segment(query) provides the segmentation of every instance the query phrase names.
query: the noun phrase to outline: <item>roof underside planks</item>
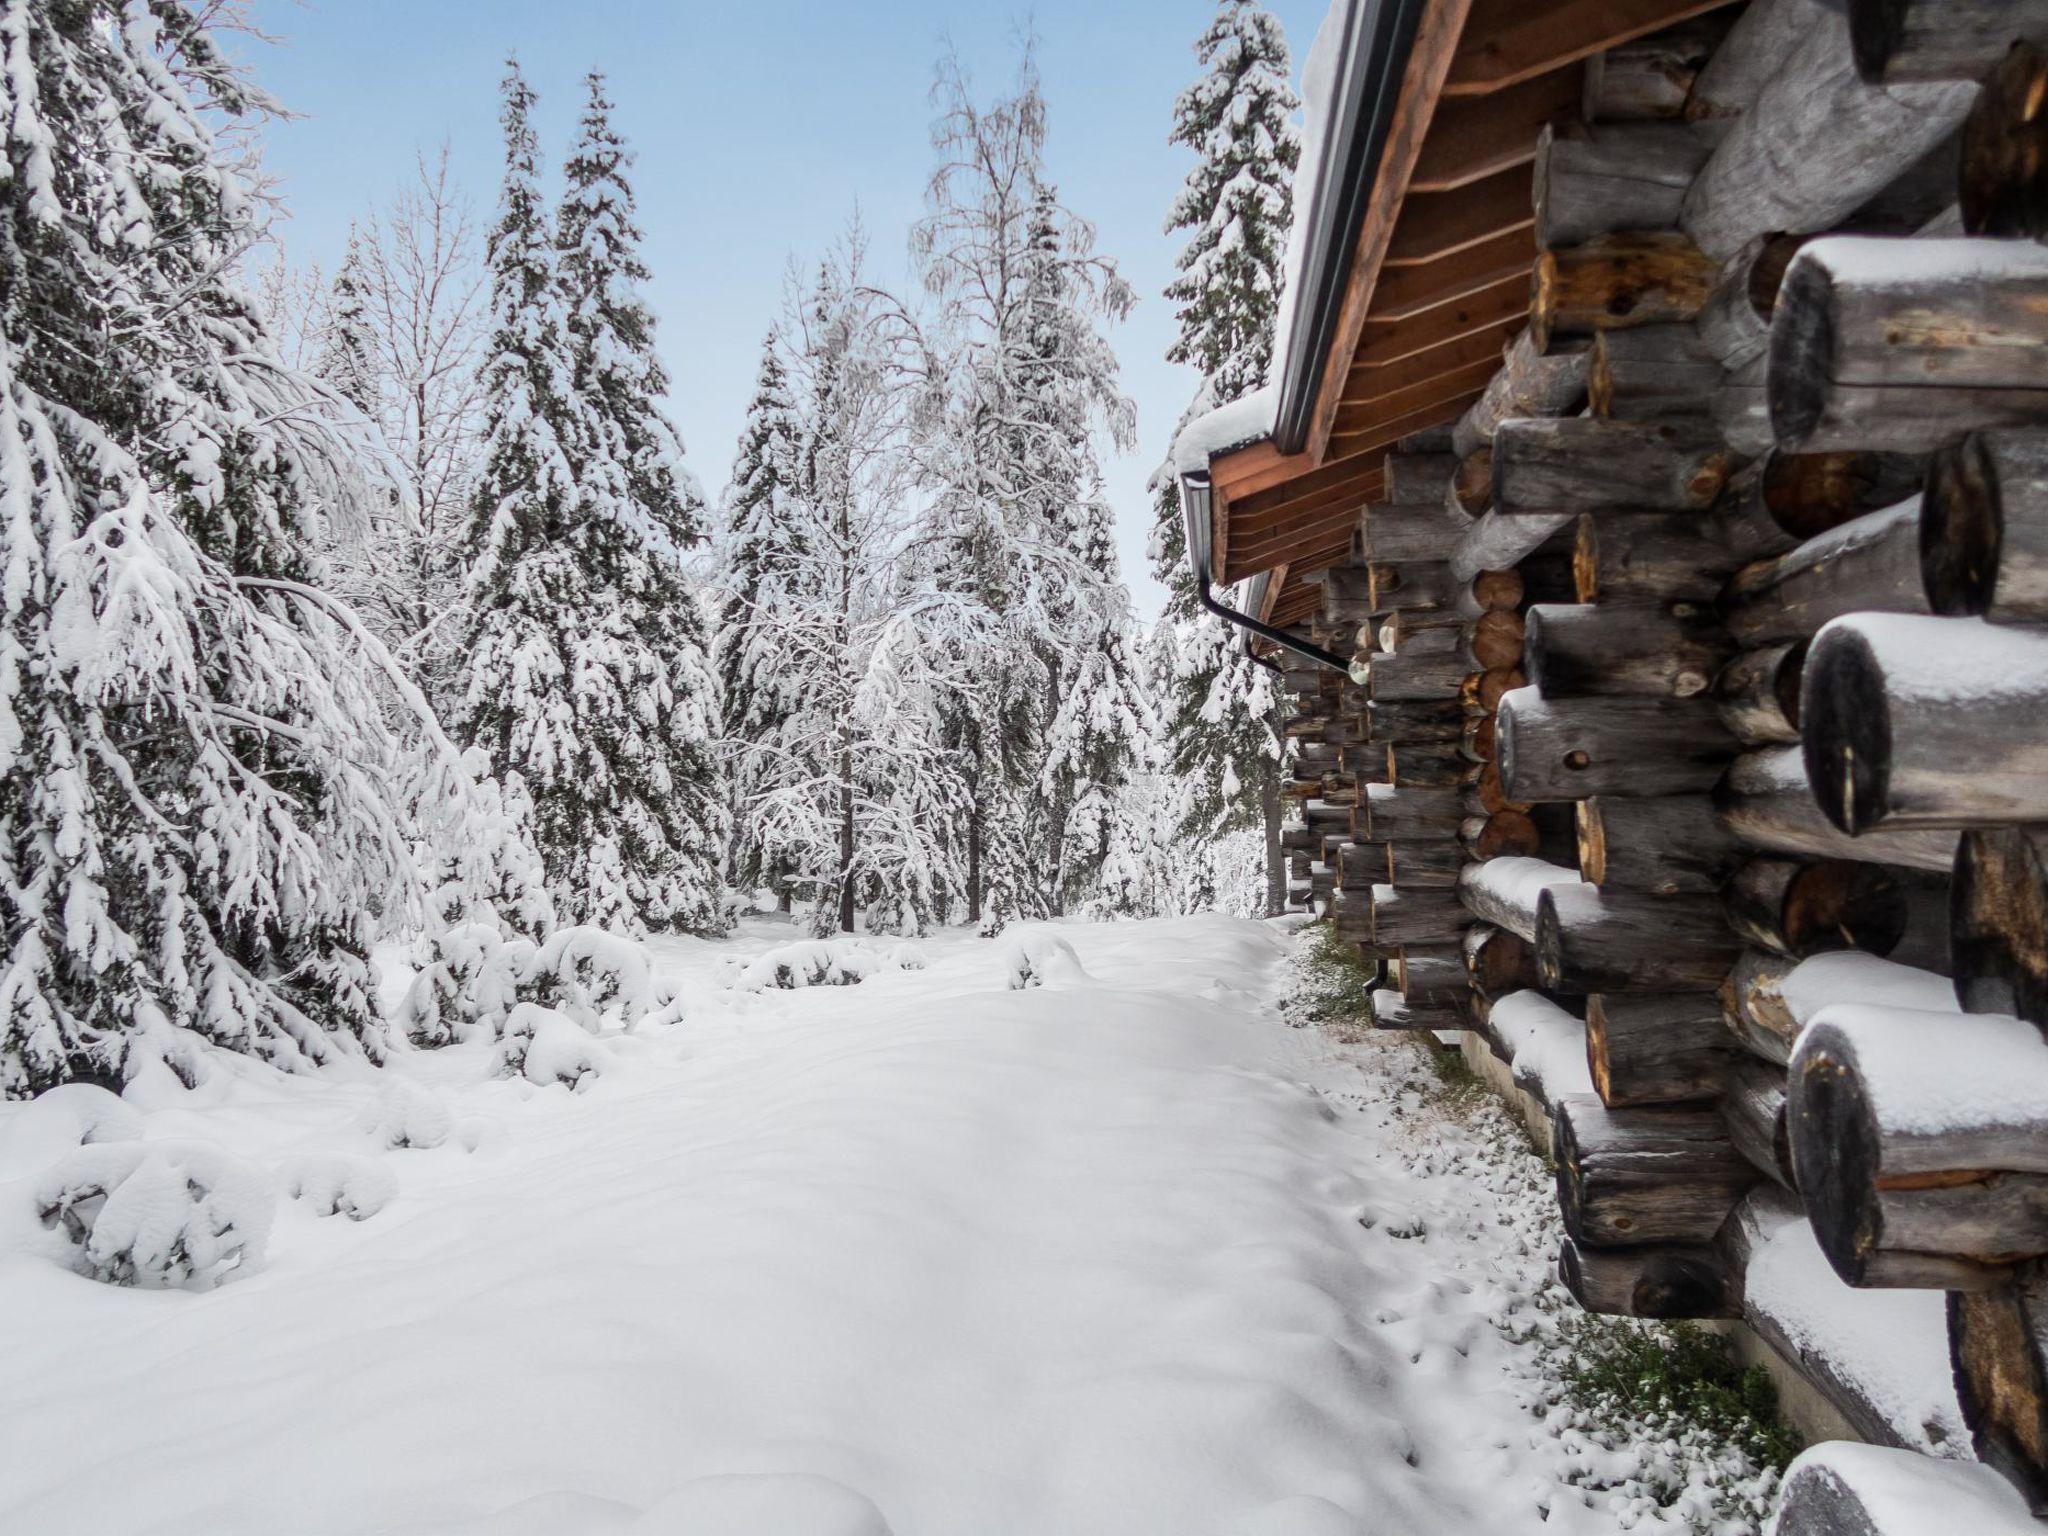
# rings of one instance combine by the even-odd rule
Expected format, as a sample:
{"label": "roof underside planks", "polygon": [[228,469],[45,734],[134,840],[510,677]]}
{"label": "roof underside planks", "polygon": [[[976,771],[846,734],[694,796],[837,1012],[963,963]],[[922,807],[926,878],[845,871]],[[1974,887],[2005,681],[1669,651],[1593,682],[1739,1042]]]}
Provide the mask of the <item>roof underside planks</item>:
{"label": "roof underside planks", "polygon": [[1313,578],[1348,556],[1359,510],[1381,493],[1383,455],[1404,437],[1454,422],[1480,394],[1526,316],[1534,257],[1531,167],[1542,127],[1578,116],[1585,60],[1625,42],[1718,8],[1731,0],[1447,0],[1429,7],[1418,27],[1347,277],[1337,335],[1322,366],[1309,441],[1301,453],[1284,455],[1266,441],[1218,457],[1211,465],[1214,567],[1222,584],[1271,571],[1263,605],[1268,621],[1284,627],[1309,620],[1320,596]]}

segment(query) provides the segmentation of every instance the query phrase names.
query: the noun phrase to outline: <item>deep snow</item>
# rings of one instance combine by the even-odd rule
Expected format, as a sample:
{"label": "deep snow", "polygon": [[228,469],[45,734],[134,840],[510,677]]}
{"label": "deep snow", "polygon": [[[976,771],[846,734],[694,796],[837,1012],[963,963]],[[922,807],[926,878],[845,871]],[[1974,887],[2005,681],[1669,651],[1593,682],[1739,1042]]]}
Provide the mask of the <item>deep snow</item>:
{"label": "deep snow", "polygon": [[[9,1536],[316,1536],[320,1533],[493,1536],[1363,1536],[1618,1530],[1615,1502],[1565,1486],[1593,1452],[1530,1412],[1530,1350],[1505,1332],[1548,1259],[1502,1210],[1498,1169],[1461,1162],[1457,1142],[1387,1070],[1401,1042],[1339,1043],[1279,1018],[1290,940],[1283,926],[1210,917],[1057,929],[1075,953],[1017,990],[1014,943],[949,935],[922,944],[924,969],[880,969],[860,985],[754,993],[728,987],[734,965],[793,936],[762,924],[729,945],[655,941],[684,1018],[605,1037],[581,1092],[494,1076],[487,1043],[404,1057],[386,1071],[290,1078],[219,1055],[197,1091],[157,1081],[132,1090],[146,1140],[213,1143],[271,1173],[280,1203],[265,1257],[212,1291],[117,1289],[68,1270],[63,1240],[34,1221],[30,1190],[66,1140],[36,1106],[0,1105],[0,1522]],[[364,1220],[321,1214],[353,1182],[369,1196]]]}

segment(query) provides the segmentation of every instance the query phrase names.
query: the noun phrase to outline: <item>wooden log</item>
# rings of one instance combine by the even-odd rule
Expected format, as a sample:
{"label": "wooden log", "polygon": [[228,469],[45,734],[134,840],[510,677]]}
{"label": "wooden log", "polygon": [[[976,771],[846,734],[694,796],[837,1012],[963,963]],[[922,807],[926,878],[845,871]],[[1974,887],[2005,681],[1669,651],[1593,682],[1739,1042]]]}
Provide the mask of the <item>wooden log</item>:
{"label": "wooden log", "polygon": [[1371,886],[1359,890],[1336,886],[1330,897],[1329,913],[1334,931],[1343,940],[1364,945],[1374,945],[1372,921]]}
{"label": "wooden log", "polygon": [[1339,852],[1336,867],[1336,884],[1339,889],[1366,893],[1373,884],[1387,880],[1385,848],[1380,845],[1368,842],[1353,842],[1345,845]]}
{"label": "wooden log", "polygon": [[1717,135],[1682,121],[1605,126],[1544,127],[1539,134],[1531,186],[1537,244],[1541,250],[1578,245],[1595,238],[1620,233],[1675,230],[1686,191],[1713,150]]}
{"label": "wooden log", "polygon": [[1908,921],[1908,895],[1904,884],[1882,865],[1839,860],[1803,861],[1768,858],[1751,860],[1736,871],[1723,893],[1730,926],[1744,941],[1797,958],[1837,949],[1857,949],[1880,956],[1889,955],[1904,936]]}
{"label": "wooden log", "polygon": [[1722,669],[1714,684],[1714,695],[1723,725],[1747,748],[1799,742],[1799,696],[1809,641],[1799,640],[1770,645],[1738,655]]}
{"label": "wooden log", "polygon": [[1607,1110],[1594,1095],[1565,1095],[1553,1106],[1553,1145],[1559,1203],[1568,1235],[1581,1244],[1619,1247],[1710,1242],[1756,1177],[1712,1112],[1686,1109]]}
{"label": "wooden log", "polygon": [[1507,514],[1495,509],[1476,517],[1451,548],[1447,562],[1455,578],[1468,581],[1491,575],[1506,574],[1526,556],[1575,523],[1572,513]]}
{"label": "wooden log", "polygon": [[1824,815],[1808,782],[1803,754],[1799,747],[1763,748],[1740,756],[1731,765],[1716,795],[1724,826],[1735,836],[1756,849],[1811,857],[1859,860],[1933,871],[1946,871],[1955,856],[1956,834],[1948,831],[1878,828],[1850,837]]}
{"label": "wooden log", "polygon": [[1455,744],[1463,738],[1464,712],[1454,697],[1439,700],[1399,701],[1374,701],[1366,711],[1366,740],[1375,745],[1408,745],[1434,742]]}
{"label": "wooden log", "polygon": [[1482,922],[1515,935],[1533,946],[1536,935],[1541,892],[1553,885],[1577,886],[1580,882],[1573,871],[1534,857],[1502,857],[1467,865],[1459,878],[1458,892],[1465,909]]}
{"label": "wooden log", "polygon": [[1593,123],[1680,120],[1694,80],[1726,36],[1729,24],[1726,12],[1713,13],[1618,44],[1585,60],[1581,116]]}
{"label": "wooden log", "polygon": [[1588,369],[1588,408],[1593,416],[1607,419],[1698,421],[1711,417],[1712,399],[1723,383],[1723,368],[1692,325],[1655,325],[1600,333],[1593,342]]}
{"label": "wooden log", "polygon": [[1373,702],[1421,701],[1439,699],[1455,693],[1472,667],[1462,644],[1448,651],[1417,648],[1374,654],[1368,670],[1368,688]]}
{"label": "wooden log", "polygon": [[1726,1063],[1718,1112],[1733,1144],[1753,1168],[1785,1190],[1796,1191],[1796,1177],[1791,1158],[1787,1108],[1786,1074],[1782,1067],[1742,1053]]}
{"label": "wooden log", "polygon": [[1752,238],[1769,233],[1799,234],[1831,228],[1892,183],[1957,130],[1973,102],[1974,86],[1945,83],[1875,87],[1858,78],[1849,48],[1846,20],[1831,10],[1815,8],[1802,32],[1746,111],[1733,123],[1689,189],[1682,208],[1681,226],[1701,250],[1717,260],[1731,256]]}
{"label": "wooden log", "polygon": [[1468,676],[1461,688],[1461,703],[1468,713],[1493,714],[1504,694],[1527,685],[1526,675],[1518,668],[1503,668]]}
{"label": "wooden log", "polygon": [[1715,286],[1693,323],[1701,348],[1725,370],[1739,369],[1765,356],[1770,325],[1785,271],[1794,255],[1810,236],[1759,235],[1727,258],[1718,272]]}
{"label": "wooden log", "polygon": [[1461,943],[1434,946],[1412,945],[1405,947],[1389,966],[1392,985],[1411,1003],[1433,998],[1456,1000],[1464,995],[1468,985]]}
{"label": "wooden log", "polygon": [[1443,560],[1469,522],[1469,517],[1445,505],[1441,496],[1432,504],[1371,504],[1364,511],[1361,521],[1360,548],[1371,562],[1390,563]]}
{"label": "wooden log", "polygon": [[1460,583],[1453,578],[1447,566],[1440,562],[1406,562],[1398,564],[1375,561],[1367,567],[1370,589],[1371,613],[1381,615],[1410,607],[1442,607],[1452,601]]}
{"label": "wooden log", "polygon": [[1400,787],[1446,788],[1460,786],[1468,775],[1470,767],[1458,749],[1445,742],[1400,744],[1385,748],[1385,782]]}
{"label": "wooden log", "polygon": [[1371,887],[1372,942],[1382,949],[1393,950],[1409,945],[1443,945],[1457,942],[1467,919],[1455,890],[1403,890],[1384,883]]}
{"label": "wooden log", "polygon": [[1555,343],[1590,339],[1597,332],[1665,322],[1693,321],[1712,291],[1719,265],[1683,234],[1615,234],[1574,246],[1541,252],[1533,270],[1529,331],[1534,345],[1547,351]]}
{"label": "wooden log", "polygon": [[1767,392],[1767,359],[1761,357],[1724,374],[1709,403],[1708,418],[1730,448],[1740,454],[1751,457],[1768,451],[1776,445]]}
{"label": "wooden log", "polygon": [[1441,996],[1410,1002],[1393,989],[1381,989],[1372,994],[1374,1024],[1379,1029],[1451,1031],[1469,1027],[1469,1017],[1458,1004]]}
{"label": "wooden log", "polygon": [[1853,835],[1870,828],[1954,827],[2021,824],[2041,820],[2048,783],[2048,718],[2039,705],[2048,698],[2048,633],[1987,625],[1981,620],[1857,614],[1831,622],[1814,641],[1804,673],[1801,713],[1805,768],[1821,809],[1833,825]]}
{"label": "wooden log", "polygon": [[1468,650],[1472,659],[1480,668],[1490,670],[1515,667],[1521,663],[1526,649],[1526,624],[1522,615],[1509,611],[1490,611],[1473,622]]}
{"label": "wooden log", "polygon": [[1525,577],[1517,569],[1488,568],[1477,571],[1454,605],[1465,616],[1475,618],[1482,613],[1515,609],[1523,602],[1526,591]]}
{"label": "wooden log", "polygon": [[1848,28],[1854,62],[1861,77],[1867,82],[1889,84],[1912,81],[1980,81],[2005,57],[2015,42],[2048,43],[2048,15],[2035,0],[1847,0]]}
{"label": "wooden log", "polygon": [[1719,996],[1709,993],[1594,994],[1588,999],[1586,1016],[1588,1065],[1597,1093],[1609,1108],[1708,1102],[1718,1098],[1737,1046],[1724,1026]]}
{"label": "wooden log", "polygon": [[1508,795],[1499,775],[1497,762],[1489,762],[1481,765],[1480,773],[1471,790],[1471,799],[1474,803],[1468,806],[1467,814],[1493,815],[1508,810],[1528,812],[1532,809],[1532,803],[1512,800]]}
{"label": "wooden log", "polygon": [[1919,497],[1914,497],[1897,505],[1858,517],[1812,539],[1789,553],[1742,568],[1729,583],[1724,597],[1728,629],[1741,645],[1753,647],[1810,636],[1835,617],[1856,612],[1925,614],[1928,610],[1919,557]]}
{"label": "wooden log", "polygon": [[2048,1023],[2048,833],[2037,827],[1972,830],[1963,836],[1955,858],[1950,911],[1950,953],[1956,997],[1971,1012],[2011,1013],[2037,1024]]}
{"label": "wooden log", "polygon": [[1663,992],[1710,990],[1719,985],[1742,950],[1716,898],[1694,895],[1652,896],[1575,883],[1544,888],[1538,899],[1535,947],[1539,974],[1547,990],[1577,994]]}
{"label": "wooden log", "polygon": [[1690,121],[1738,118],[1755,104],[1767,84],[1807,34],[1824,0],[1755,0],[1737,16],[1727,36],[1699,71],[1682,114]]}
{"label": "wooden log", "polygon": [[1608,508],[1631,511],[1703,512],[1711,508],[1724,491],[1737,461],[1711,434],[1695,426],[1669,423],[1613,421],[1579,417],[1564,419],[1522,419],[1504,423],[1495,436],[1492,464],[1494,510],[1509,515],[1540,515]]}
{"label": "wooden log", "polygon": [[1954,990],[1946,979],[1906,965],[1855,952],[1835,952],[1797,961],[1773,952],[1748,950],[1737,960],[1721,990],[1725,1018],[1736,1039],[1757,1056],[1781,1065],[1787,1062],[1802,1030],[1826,1005],[1872,1003],[1935,1011],[1953,1005]]}
{"label": "wooden log", "polygon": [[1462,793],[1456,789],[1421,789],[1374,783],[1366,785],[1366,801],[1372,842],[1455,842],[1462,813]]}
{"label": "wooden log", "polygon": [[1920,520],[1921,571],[1928,606],[1936,614],[1981,617],[1996,623],[2048,623],[2048,432],[1974,432],[1936,453],[1930,461]]}
{"label": "wooden log", "polygon": [[1604,889],[1633,890],[1655,895],[1698,894],[1716,892],[1745,857],[1740,844],[1723,826],[1713,801],[1703,794],[1642,799],[1599,796],[1579,802],[1574,810],[1578,868],[1583,879]]}
{"label": "wooden log", "polygon": [[1476,516],[1490,508],[1492,495],[1490,434],[1486,442],[1462,456],[1446,493],[1446,509]]}
{"label": "wooden log", "polygon": [[1783,283],[1769,348],[1770,418],[1780,444],[1805,451],[1880,446],[1893,451],[1929,451],[1971,429],[2048,424],[2048,350],[2040,346],[2042,309],[2048,306],[2048,252],[2030,242],[1989,243],[1966,239],[1913,241],[1907,261],[1897,241],[1832,236],[1809,244],[1796,255]]}
{"label": "wooden log", "polygon": [[1956,1395],[1978,1459],[2004,1476],[2020,1492],[2036,1517],[2048,1515],[2048,1265],[2034,1263],[2021,1266],[2012,1284],[1985,1291],[1951,1293],[1948,1300],[1950,1352]]}
{"label": "wooden log", "polygon": [[1739,1317],[1741,1312],[1741,1277],[1715,1248],[1705,1244],[1610,1248],[1583,1245],[1568,1236],[1561,1241],[1558,1277],[1582,1309],[1595,1314],[1664,1320]]}
{"label": "wooden log", "polygon": [[1468,982],[1481,998],[1494,1000],[1537,985],[1533,949],[1520,936],[1482,922],[1467,929],[1462,946]]}
{"label": "wooden log", "polygon": [[1733,648],[1712,612],[1699,604],[1628,602],[1566,605],[1538,604],[1527,610],[1524,649],[1530,679],[1546,699],[1585,696],[1691,697],[1706,690]]}
{"label": "wooden log", "polygon": [[1595,795],[1655,797],[1703,792],[1714,785],[1737,748],[1708,699],[1586,698],[1548,701],[1534,688],[1522,688],[1505,695],[1499,706],[1497,759],[1505,792],[1516,802],[1583,800]]}
{"label": "wooden log", "polygon": [[1789,1130],[1796,1179],[1819,1245],[1842,1280],[1853,1286],[1981,1290],[2009,1283],[2015,1261],[2048,1253],[2048,1044],[2034,1025],[2006,1016],[1919,1012],[1909,1009],[1854,1004],[1825,1009],[1801,1035],[1789,1066]]}
{"label": "wooden log", "polygon": [[1862,515],[1893,506],[1918,494],[1929,471],[1924,456],[1853,450],[1819,454],[1790,454],[1771,449],[1736,474],[1714,512],[1723,539],[1744,558],[1782,554],[1809,539]]}
{"label": "wooden log", "polygon": [[1457,468],[1457,454],[1441,451],[1418,452],[1397,450],[1386,454],[1384,465],[1384,501],[1391,504],[1430,508],[1441,507],[1446,484]]}
{"label": "wooden log", "polygon": [[1742,561],[1694,515],[1607,512],[1582,514],[1576,522],[1573,560],[1576,594],[1580,603],[1705,604],[1713,602]]}
{"label": "wooden log", "polygon": [[1976,236],[2037,238],[2048,231],[2048,171],[2042,160],[2048,149],[2048,124],[2041,113],[2042,91],[2048,87],[2048,52],[2037,39],[2014,48],[1990,71],[1961,135],[1957,184],[1961,230]]}
{"label": "wooden log", "polygon": [[1386,877],[1388,882],[1405,889],[1451,889],[1455,887],[1466,862],[1463,848],[1455,841],[1403,841],[1389,844],[1386,849]]}
{"label": "wooden log", "polygon": [[1490,444],[1499,425],[1507,419],[1565,415],[1576,411],[1584,397],[1586,347],[1560,344],[1554,350],[1537,346],[1526,329],[1505,351],[1503,363],[1482,394],[1453,427],[1453,449],[1462,457]]}
{"label": "wooden log", "polygon": [[1504,811],[1493,815],[1468,816],[1460,824],[1460,843],[1470,857],[1480,861],[1509,856],[1534,856],[1541,845],[1541,834],[1534,820],[1524,812]]}
{"label": "wooden log", "polygon": [[1939,1459],[1908,1450],[1841,1441],[1826,1443],[1804,1452],[1787,1471],[1772,1528],[1774,1536],[1921,1536],[1933,1511],[1944,1528],[1977,1536],[2039,1536],[2021,1495],[1989,1467],[1956,1460]]}

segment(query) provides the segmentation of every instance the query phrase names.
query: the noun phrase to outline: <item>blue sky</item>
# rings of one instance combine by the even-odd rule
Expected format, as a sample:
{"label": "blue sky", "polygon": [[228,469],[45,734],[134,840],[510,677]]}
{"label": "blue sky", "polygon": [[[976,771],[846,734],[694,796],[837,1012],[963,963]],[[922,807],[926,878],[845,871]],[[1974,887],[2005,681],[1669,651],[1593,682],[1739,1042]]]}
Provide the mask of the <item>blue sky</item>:
{"label": "blue sky", "polygon": [[[1139,450],[1107,464],[1125,572],[1142,616],[1154,615],[1161,595],[1142,556],[1150,514],[1143,486],[1194,386],[1192,374],[1164,362],[1173,318],[1160,294],[1179,244],[1160,225],[1192,158],[1165,142],[1172,97],[1194,74],[1192,43],[1212,11],[1208,0],[1052,0],[1028,11],[903,0],[884,5],[666,0],[256,0],[256,17],[281,43],[251,52],[260,80],[301,118],[272,128],[266,156],[289,204],[288,253],[331,269],[352,216],[387,199],[409,173],[415,151],[449,141],[455,170],[487,223],[497,188],[496,86],[507,50],[515,50],[540,97],[539,122],[553,175],[568,141],[587,68],[607,71],[620,125],[639,155],[635,175],[664,357],[675,379],[670,402],[693,468],[713,495],[723,483],[787,259],[812,260],[860,210],[878,278],[907,285],[906,230],[919,213],[929,168],[932,65],[950,38],[985,98],[1010,83],[1021,29],[1035,30],[1050,122],[1047,163],[1066,203],[1090,220],[1141,296],[1138,311],[1113,336],[1140,419]],[[1327,0],[1267,0],[1286,28],[1297,71]]]}

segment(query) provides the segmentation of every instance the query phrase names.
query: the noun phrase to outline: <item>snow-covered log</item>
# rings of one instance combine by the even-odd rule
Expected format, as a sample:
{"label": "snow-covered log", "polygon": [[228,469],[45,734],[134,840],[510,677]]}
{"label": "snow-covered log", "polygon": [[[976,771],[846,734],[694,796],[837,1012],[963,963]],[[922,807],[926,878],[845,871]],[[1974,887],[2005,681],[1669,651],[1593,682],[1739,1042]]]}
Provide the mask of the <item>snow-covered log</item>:
{"label": "snow-covered log", "polygon": [[1466,910],[1481,921],[1509,932],[1533,946],[1537,929],[1537,913],[1541,892],[1553,885],[1577,886],[1580,879],[1573,871],[1535,857],[1500,857],[1468,865],[1461,874],[1457,889]]}
{"label": "snow-covered log", "polygon": [[1713,786],[1739,745],[1720,723],[1711,699],[1583,698],[1550,701],[1531,686],[1508,693],[1499,703],[1497,760],[1506,793],[1516,802],[1581,800],[1596,795],[1651,797],[1703,792]]}
{"label": "snow-covered log", "polygon": [[1713,1111],[1689,1109],[1607,1109],[1595,1095],[1567,1095],[1554,1104],[1552,1127],[1558,1198],[1567,1233],[1581,1244],[1618,1247],[1710,1242],[1757,1176],[1733,1145]]}
{"label": "snow-covered log", "polygon": [[1531,184],[1538,249],[1573,246],[1612,233],[1675,230],[1687,189],[1714,149],[1715,133],[1681,122],[1543,128],[1538,140]]}
{"label": "snow-covered log", "polygon": [[1768,1060],[1786,1064],[1804,1026],[1829,1004],[1879,1004],[1932,1012],[1956,1009],[1956,990],[1946,977],[1856,951],[1833,952],[1801,960],[1761,951],[1747,951],[1734,965],[1723,990],[1724,1009],[1730,1028],[1750,1050]]}
{"label": "snow-covered log", "polygon": [[1680,222],[1686,234],[1710,257],[1724,260],[1760,234],[1798,234],[1831,228],[1898,179],[1958,128],[1975,98],[1975,86],[1947,83],[1874,87],[1859,77],[1850,51],[1846,18],[1832,10],[1812,5],[1789,48],[1772,63],[1770,75],[1726,133],[1685,195]]}
{"label": "snow-covered log", "polygon": [[1971,1536],[2039,1536],[2040,1527],[2015,1489],[1989,1467],[1886,1447],[1834,1440],[1808,1448],[1786,1470],[1773,1530],[1774,1536],[1916,1536],[1939,1531],[1967,1532]]}
{"label": "snow-covered log", "polygon": [[1599,1096],[1610,1108],[1707,1102],[1720,1096],[1726,1071],[1738,1047],[1724,1026],[1719,998],[1712,992],[1688,993],[1594,994],[1587,1001],[1586,1026],[1588,1068]]}
{"label": "snow-covered log", "polygon": [[1795,1176],[1817,1238],[1837,1273],[1850,1285],[1977,1290],[2010,1282],[2012,1261],[2048,1253],[2048,1044],[2035,1026],[2008,1016],[1934,1013],[1870,1004],[1834,1004],[1822,1010],[1800,1036],[1789,1066],[1789,1124]]}
{"label": "snow-covered log", "polygon": [[1756,646],[1814,635],[1828,620],[1853,612],[1929,613],[1919,555],[1920,497],[1914,496],[1893,506],[1859,516],[1811,539],[1788,553],[1744,567],[1729,583],[1726,596],[1728,629],[1743,646]]}
{"label": "snow-covered log", "polygon": [[1578,864],[1582,879],[1601,887],[1663,895],[1716,892],[1745,856],[1739,842],[1727,831],[1712,800],[1703,794],[1650,798],[1595,796],[1574,806]]}
{"label": "snow-covered log", "polygon": [[1538,972],[1546,989],[1573,994],[1663,992],[1709,990],[1719,985],[1743,947],[1728,925],[1721,903],[1714,897],[1698,895],[1655,896],[1574,884],[1546,887],[1539,896],[1535,944]]}
{"label": "snow-covered log", "polygon": [[2048,620],[2048,432],[1999,431],[1970,434],[1933,455],[1921,508],[1920,543],[1923,581],[1929,608],[1936,614],[1983,617],[1995,622],[2040,623]]}
{"label": "snow-covered log", "polygon": [[1901,241],[1881,238],[1831,237],[1805,245],[1788,268],[1772,323],[1768,365],[1771,421],[1780,444],[1804,451],[1875,446],[1897,451],[1932,450],[1968,430],[2048,424],[2048,348],[2041,347],[2041,311],[2048,302],[2048,252],[2032,243],[1950,239]]}
{"label": "snow-covered log", "polygon": [[1712,1245],[1700,1244],[1613,1248],[1582,1244],[1567,1236],[1561,1243],[1557,1277],[1581,1307],[1594,1314],[1668,1320],[1739,1317],[1741,1313],[1741,1276]]}
{"label": "snow-covered log", "polygon": [[1928,871],[1946,872],[1955,858],[1957,835],[1954,831],[1877,828],[1852,836],[1837,828],[1822,811],[1808,782],[1802,748],[1787,746],[1749,752],[1733,761],[1716,794],[1724,826],[1735,836],[1757,849],[1820,858],[1835,858],[1895,864]]}
{"label": "snow-covered log", "polygon": [[1800,713],[1806,770],[1818,803],[1832,824],[1853,835],[1866,829],[2018,824],[2041,820],[2048,783],[2048,718],[2039,707],[2048,696],[2048,635],[1974,620],[1857,613],[1831,622],[1815,639],[1804,670]]}
{"label": "snow-covered log", "polygon": [[1611,234],[1576,246],[1546,250],[1538,258],[1533,272],[1529,330],[1533,345],[1543,349],[1588,338],[1603,330],[1694,319],[1712,293],[1718,274],[1718,262],[1682,233]]}

